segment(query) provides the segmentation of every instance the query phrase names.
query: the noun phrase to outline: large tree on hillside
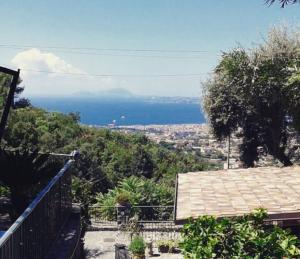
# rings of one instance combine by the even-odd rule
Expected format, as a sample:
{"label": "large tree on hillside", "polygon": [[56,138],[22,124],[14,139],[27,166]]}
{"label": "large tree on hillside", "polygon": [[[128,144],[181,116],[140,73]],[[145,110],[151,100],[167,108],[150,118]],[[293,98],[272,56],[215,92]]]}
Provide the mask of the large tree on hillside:
{"label": "large tree on hillside", "polygon": [[204,84],[204,108],[206,112],[214,134],[219,139],[223,139],[238,131],[243,141],[240,147],[241,159],[246,167],[251,167],[258,158],[257,148],[262,147],[266,153],[271,155],[287,166],[292,164],[287,154],[286,156],[289,131],[300,131],[300,76],[299,72],[300,62],[300,39],[299,34],[288,32],[284,29],[273,29],[264,43],[255,49],[249,51],[239,48],[223,54],[222,58],[210,80]]}

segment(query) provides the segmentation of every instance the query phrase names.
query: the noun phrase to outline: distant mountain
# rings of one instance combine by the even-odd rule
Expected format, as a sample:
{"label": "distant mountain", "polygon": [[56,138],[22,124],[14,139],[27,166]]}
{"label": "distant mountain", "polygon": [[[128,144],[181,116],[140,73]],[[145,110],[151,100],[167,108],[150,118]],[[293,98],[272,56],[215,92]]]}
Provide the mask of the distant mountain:
{"label": "distant mountain", "polygon": [[134,95],[129,91],[123,88],[115,88],[111,89],[99,91],[94,92],[84,91],[74,93],[73,96],[78,97],[83,97],[102,98],[134,98]]}
{"label": "distant mountain", "polygon": [[101,91],[93,92],[85,91],[77,92],[73,94],[73,97],[78,98],[87,98],[107,100],[111,100],[120,99],[129,101],[133,100],[134,101],[138,101],[154,103],[195,103],[199,104],[200,102],[200,98],[198,97],[187,97],[177,96],[173,97],[163,96],[154,96],[140,95],[136,95],[127,90],[123,88],[112,88],[114,89],[110,89]]}

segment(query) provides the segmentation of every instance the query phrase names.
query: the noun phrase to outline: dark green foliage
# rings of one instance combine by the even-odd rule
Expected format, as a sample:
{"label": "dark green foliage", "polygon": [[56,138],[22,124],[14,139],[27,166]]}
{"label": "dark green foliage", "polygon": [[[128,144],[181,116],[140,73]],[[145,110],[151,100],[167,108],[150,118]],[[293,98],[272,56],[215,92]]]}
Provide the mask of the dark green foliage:
{"label": "dark green foliage", "polygon": [[134,237],[129,246],[129,250],[133,253],[131,254],[138,255],[144,255],[145,253],[146,246],[145,242],[143,238],[139,236],[135,236],[137,237]]}
{"label": "dark green foliage", "polygon": [[[11,76],[3,73],[0,73],[0,115],[2,114],[2,110],[6,100],[8,93],[10,85],[12,78]],[[25,98],[20,98],[20,96],[24,90],[24,87],[18,86],[17,87],[15,92],[13,108],[16,109],[21,108],[30,107],[31,105],[29,100]],[[22,80],[20,78],[18,84],[19,86],[22,82]]]}
{"label": "dark green foliage", "polygon": [[[152,180],[132,176],[121,181],[117,187],[111,190],[107,193],[98,195],[97,200],[95,207],[100,206],[100,208],[93,210],[95,214],[103,218],[109,219],[111,220],[116,218],[116,211],[115,207],[119,197],[125,195],[132,207],[137,206],[162,206],[173,205],[173,201],[174,189],[170,187],[165,184],[157,184]],[[152,219],[156,219],[165,217],[169,219],[171,215],[169,211],[162,211],[159,208],[155,209],[152,208],[148,209],[132,208],[131,212],[131,216],[137,215],[140,218],[146,218],[151,217]],[[163,215],[169,213],[168,215]]]}
{"label": "dark green foliage", "polygon": [[200,156],[195,156],[181,152],[171,151],[152,142],[142,135],[128,135],[110,131],[111,130],[90,128],[78,124],[79,115],[75,113],[67,115],[59,113],[49,113],[37,108],[24,108],[12,111],[4,139],[8,147],[31,150],[37,148],[44,152],[63,152],[68,153],[75,149],[79,149],[82,155],[75,169],[77,176],[93,183],[93,192],[105,192],[109,189],[114,188],[122,178],[133,176],[140,176],[157,181],[167,182],[174,185],[175,174],[190,171],[207,169],[209,165],[202,160]]}
{"label": "dark green foliage", "polygon": [[264,225],[263,221],[267,216],[265,209],[258,209],[249,215],[245,215],[240,217],[216,219],[210,216],[204,216],[190,222],[183,227],[183,241],[181,247],[186,258],[194,259],[199,258],[253,258],[262,259],[281,258],[285,257],[290,258],[300,258],[299,241],[297,237],[282,229],[276,226],[268,226]]}
{"label": "dark green foliage", "polygon": [[[145,188],[145,195],[141,196],[134,195],[134,204],[169,205],[171,199],[165,197],[173,197],[176,173],[208,169],[210,165],[204,162],[201,157],[170,150],[154,143],[142,135],[128,135],[104,129],[98,129],[82,126],[78,124],[79,114],[72,114],[50,113],[43,110],[31,107],[21,109],[13,110],[11,114],[8,127],[4,139],[7,147],[21,150],[28,149],[33,150],[37,148],[44,152],[56,152],[69,153],[75,149],[80,149],[81,156],[73,170],[73,197],[76,202],[80,203],[85,221],[88,222],[89,214],[89,206],[95,202],[95,198],[101,192],[100,196],[115,188],[122,180],[133,176],[140,177],[146,181]],[[107,199],[106,203],[115,206],[115,200]],[[153,189],[156,196],[154,200],[149,196]],[[106,212],[110,216],[114,213]],[[156,189],[155,184],[160,187]]]}
{"label": "dark green foliage", "polygon": [[49,155],[39,155],[37,150],[33,151],[34,152],[22,151],[8,152],[0,149],[0,163],[1,167],[0,180],[1,184],[9,188],[10,192],[11,200],[15,210],[12,217],[14,218],[21,214],[35,196],[50,179],[59,171],[61,164],[49,162]]}
{"label": "dark green foliage", "polygon": [[241,159],[246,167],[251,167],[258,158],[257,148],[262,147],[265,153],[271,155],[280,161],[283,165],[288,166],[292,164],[288,155],[288,142],[289,132],[294,130],[299,132],[300,86],[298,78],[299,56],[300,39],[299,34],[291,32],[286,28],[274,29],[270,32],[266,41],[258,47],[249,51],[239,48],[224,54],[211,79],[205,85],[204,107],[215,136],[220,139],[224,139],[239,129],[243,142],[240,147]]}
{"label": "dark green foliage", "polygon": [[10,192],[8,187],[1,185],[0,186],[0,198],[1,196],[8,197],[10,194]]}
{"label": "dark green foliage", "polygon": [[129,192],[122,191],[122,192],[117,193],[116,197],[115,198],[116,203],[123,206],[129,204],[130,204],[131,196]]}
{"label": "dark green foliage", "polygon": [[93,187],[91,182],[83,178],[79,178],[73,175],[72,180],[72,194],[73,202],[80,204],[81,210],[81,215],[83,230],[85,231],[86,228],[89,223],[90,225],[90,219],[89,208],[91,204],[95,202],[93,193],[92,191]]}
{"label": "dark green foliage", "polygon": [[140,202],[145,205],[149,197],[150,189],[157,184],[166,187],[168,191],[157,193],[155,204],[159,204],[159,199],[166,205],[165,198],[166,194],[174,187],[176,174],[191,171],[208,169],[210,164],[204,162],[201,157],[171,150],[156,144],[143,135],[132,135],[124,134],[105,129],[99,129],[87,127],[79,124],[80,117],[78,113],[65,114],[54,112],[47,112],[41,109],[21,104],[24,100],[18,104],[18,109],[12,110],[4,137],[3,143],[5,148],[21,150],[33,150],[38,149],[42,152],[50,152],[69,153],[76,149],[80,150],[81,156],[74,167],[73,172],[72,192],[74,201],[81,203],[82,213],[87,220],[89,216],[89,212],[88,207],[95,202],[95,198],[99,193],[104,195],[110,190],[114,189],[124,179],[132,177],[130,176],[141,177],[143,180],[150,179],[147,183],[149,189],[144,196],[142,196]]}

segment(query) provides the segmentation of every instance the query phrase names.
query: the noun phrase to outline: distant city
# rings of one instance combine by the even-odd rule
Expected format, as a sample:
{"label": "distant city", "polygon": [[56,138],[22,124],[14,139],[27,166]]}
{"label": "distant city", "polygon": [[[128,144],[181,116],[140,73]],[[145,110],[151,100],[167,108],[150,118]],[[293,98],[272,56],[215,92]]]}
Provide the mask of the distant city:
{"label": "distant city", "polygon": [[[168,148],[173,149],[179,149],[188,152],[199,152],[202,157],[224,169],[228,167],[227,157],[228,155],[228,141],[218,141],[210,131],[208,124],[202,123],[204,124],[189,124],[167,125],[142,125],[120,126],[110,125],[109,128],[129,134],[136,133],[140,133],[145,134],[148,138],[157,143],[164,145]],[[230,139],[229,168],[241,168],[242,164],[239,157],[240,156],[239,147],[241,143],[241,139],[234,135]],[[259,160],[255,166],[275,166],[279,164],[270,156],[266,156],[259,148]],[[299,161],[300,152],[300,148],[296,140],[297,135],[292,135],[290,139],[290,144],[291,148],[294,152],[293,161],[295,162]]]}

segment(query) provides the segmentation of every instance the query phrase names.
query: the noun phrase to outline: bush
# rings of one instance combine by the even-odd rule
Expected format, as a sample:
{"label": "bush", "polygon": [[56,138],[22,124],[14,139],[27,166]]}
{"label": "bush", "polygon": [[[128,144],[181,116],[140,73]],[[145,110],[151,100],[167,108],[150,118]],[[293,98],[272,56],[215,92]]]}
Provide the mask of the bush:
{"label": "bush", "polygon": [[131,197],[130,193],[126,192],[122,192],[118,193],[115,199],[116,203],[120,204],[118,205],[123,205],[123,206],[128,204],[130,203],[130,199]]}
{"label": "bush", "polygon": [[129,246],[129,250],[131,251],[133,255],[144,255],[146,247],[146,246],[145,242],[143,238],[139,236],[135,236],[137,237],[134,237]]}
{"label": "bush", "polygon": [[164,220],[172,218],[172,212],[168,209],[155,207],[145,208],[138,208],[134,206],[164,206],[173,205],[173,200],[174,190],[171,188],[163,184],[158,184],[153,180],[142,178],[132,176],[121,181],[117,187],[104,194],[99,194],[96,198],[96,202],[95,207],[99,208],[94,210],[104,219],[114,219],[116,216],[115,206],[117,202],[128,200],[132,207],[130,216],[137,216],[141,219],[150,220]]}
{"label": "bush", "polygon": [[183,227],[183,241],[180,245],[183,251],[185,258],[281,258],[285,257],[292,258],[299,258],[300,252],[298,247],[299,243],[297,237],[282,229],[276,226],[267,226],[263,223],[268,215],[264,209],[259,209],[250,214],[233,218],[227,218],[217,219],[211,216],[203,216],[191,221]]}
{"label": "bush", "polygon": [[33,151],[34,152],[16,150],[15,152],[5,151],[4,149],[0,149],[0,160],[1,168],[0,181],[1,185],[9,189],[11,202],[13,206],[12,210],[10,214],[11,220],[15,220],[26,208],[35,197],[36,195],[49,181],[59,170],[61,167],[61,163],[50,159],[48,154],[39,155],[38,149]]}
{"label": "bush", "polygon": [[4,186],[1,186],[0,184],[0,197],[4,196],[5,197],[9,196],[10,194],[9,188],[8,188]]}

